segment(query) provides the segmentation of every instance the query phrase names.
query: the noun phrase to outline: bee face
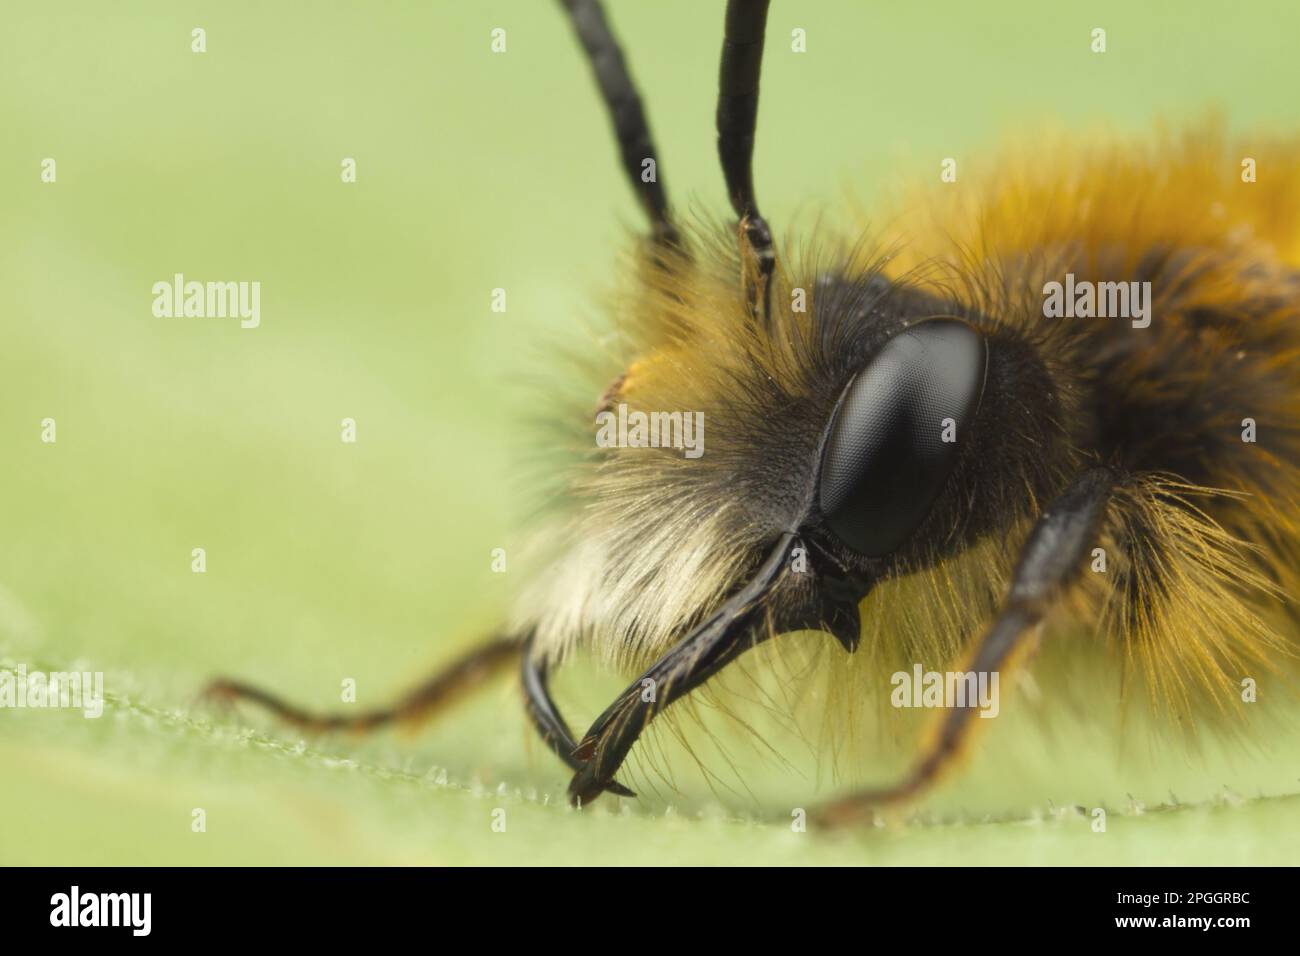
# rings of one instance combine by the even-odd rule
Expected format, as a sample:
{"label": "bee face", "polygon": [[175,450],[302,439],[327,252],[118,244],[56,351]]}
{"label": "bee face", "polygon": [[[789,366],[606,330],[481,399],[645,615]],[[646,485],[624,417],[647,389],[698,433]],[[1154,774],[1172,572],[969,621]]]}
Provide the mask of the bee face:
{"label": "bee face", "polygon": [[978,413],[986,378],[988,345],[978,331],[959,319],[936,319],[917,324],[892,337],[851,381],[838,403],[822,453],[817,500],[825,526],[841,543],[866,558],[882,558],[896,551],[921,525],[952,472],[959,454],[959,439]]}

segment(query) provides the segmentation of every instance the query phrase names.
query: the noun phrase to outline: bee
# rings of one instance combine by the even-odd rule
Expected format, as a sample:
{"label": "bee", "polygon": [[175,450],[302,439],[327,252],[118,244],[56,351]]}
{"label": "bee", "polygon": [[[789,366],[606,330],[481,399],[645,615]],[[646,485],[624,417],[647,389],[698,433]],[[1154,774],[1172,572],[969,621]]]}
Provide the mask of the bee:
{"label": "bee", "polygon": [[[215,681],[210,695],[258,703],[304,730],[365,729],[425,718],[505,668],[519,667],[526,711],[546,744],[571,771],[570,800],[584,806],[606,792],[635,797],[618,774],[651,722],[757,648],[816,643],[829,670],[849,674],[854,657],[950,661],[961,676],[1011,674],[1066,621],[1079,622],[1097,653],[1122,663],[1127,694],[1148,696],[1154,710],[1180,717],[1239,709],[1242,675],[1283,671],[1295,658],[1300,444],[1300,149],[1295,142],[1257,144],[1271,173],[1256,183],[1214,128],[1161,138],[1150,150],[1122,145],[1040,149],[1033,163],[1004,162],[973,186],[925,192],[868,239],[778,242],[757,201],[752,166],[768,0],[729,0],[725,12],[716,119],[718,152],[734,222],[683,221],[669,204],[646,114],[622,53],[597,0],[562,0],[608,109],[624,171],[649,221],[613,310],[635,358],[600,391],[595,413],[620,440],[593,443],[591,417],[571,422],[582,449],[564,478],[572,506],[545,530],[557,553],[497,633],[389,707],[349,717],[312,714],[242,681]],[[869,820],[879,808],[913,802],[958,761],[978,723],[975,701],[945,705],[899,779],[837,798],[815,816],[828,826]],[[581,653],[635,677],[579,737],[549,690],[554,671]],[[656,416],[669,435],[665,441],[630,440],[629,434]],[[682,438],[693,420],[696,455]]]}

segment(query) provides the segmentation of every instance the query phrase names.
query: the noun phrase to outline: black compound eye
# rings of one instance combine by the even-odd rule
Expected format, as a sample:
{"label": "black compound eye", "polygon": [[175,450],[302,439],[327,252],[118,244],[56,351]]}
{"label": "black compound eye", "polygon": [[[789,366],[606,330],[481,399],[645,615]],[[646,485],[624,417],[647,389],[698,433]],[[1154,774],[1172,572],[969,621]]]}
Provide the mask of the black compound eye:
{"label": "black compound eye", "polygon": [[967,429],[973,421],[982,395],[987,361],[986,341],[968,323],[955,319],[933,319],[913,326],[890,339],[848,385],[832,420],[821,463],[819,490],[820,509],[829,528],[844,544],[866,557],[884,557],[899,548],[924,521],[955,463]]}

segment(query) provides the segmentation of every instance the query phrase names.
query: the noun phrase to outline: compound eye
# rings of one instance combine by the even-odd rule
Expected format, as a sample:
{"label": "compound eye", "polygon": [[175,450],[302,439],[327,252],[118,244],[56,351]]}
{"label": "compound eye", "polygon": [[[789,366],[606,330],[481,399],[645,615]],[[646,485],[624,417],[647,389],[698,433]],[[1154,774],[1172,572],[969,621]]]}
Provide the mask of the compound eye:
{"label": "compound eye", "polygon": [[848,385],[834,414],[822,458],[819,483],[819,505],[828,527],[847,546],[865,557],[883,557],[897,550],[925,520],[956,461],[962,441],[976,414],[983,391],[987,361],[986,341],[973,327],[957,319],[933,319],[913,326],[890,339]]}

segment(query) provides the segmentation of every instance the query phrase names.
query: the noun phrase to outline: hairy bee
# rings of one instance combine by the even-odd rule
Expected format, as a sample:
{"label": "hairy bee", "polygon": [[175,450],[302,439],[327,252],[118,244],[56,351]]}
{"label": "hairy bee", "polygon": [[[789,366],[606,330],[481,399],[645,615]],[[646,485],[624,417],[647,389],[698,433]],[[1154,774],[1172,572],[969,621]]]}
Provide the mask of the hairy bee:
{"label": "hairy bee", "polygon": [[[726,10],[717,117],[719,155],[736,221],[734,227],[683,223],[672,214],[661,177],[641,176],[656,149],[621,52],[596,0],[563,0],[610,112],[625,170],[652,225],[614,316],[637,356],[602,392],[596,422],[619,440],[593,442],[591,418],[572,422],[582,447],[567,484],[576,505],[545,531],[558,556],[523,596],[504,630],[389,708],[353,717],[317,717],[238,681],[217,681],[212,694],[254,700],[305,728],[369,728],[422,716],[517,661],[528,713],[547,744],[573,771],[569,795],[585,805],[606,791],[631,796],[618,771],[650,722],[755,647],[829,635],[843,649],[823,662],[847,674],[860,646],[892,648],[906,660],[951,662],[961,675],[1009,672],[1061,620],[1083,621],[1099,650],[1113,654],[1159,709],[1182,716],[1234,706],[1242,674],[1279,669],[1294,659],[1300,465],[1300,144],[1270,144],[1268,182],[1243,182],[1236,154],[1211,129],[1146,150],[1094,147],[1043,153],[1033,166],[1004,163],[980,185],[911,201],[872,242],[777,245],[757,203],[751,171],[767,0],[730,0]],[[923,792],[961,753],[979,708],[969,698],[943,710],[909,771],[893,784],[847,796],[822,809],[821,820],[837,824]],[[549,694],[550,674],[578,652],[637,676],[579,738]],[[676,438],[627,441],[654,418]]]}

